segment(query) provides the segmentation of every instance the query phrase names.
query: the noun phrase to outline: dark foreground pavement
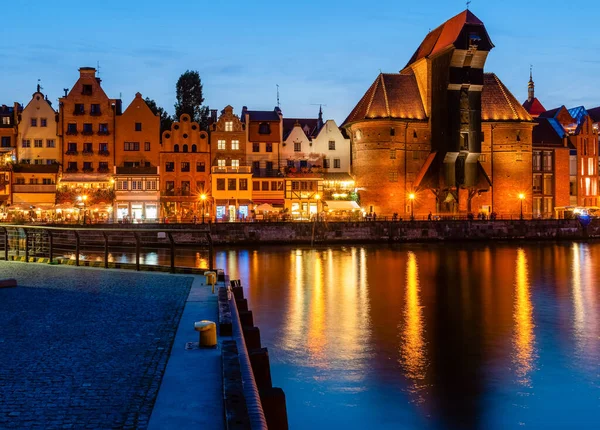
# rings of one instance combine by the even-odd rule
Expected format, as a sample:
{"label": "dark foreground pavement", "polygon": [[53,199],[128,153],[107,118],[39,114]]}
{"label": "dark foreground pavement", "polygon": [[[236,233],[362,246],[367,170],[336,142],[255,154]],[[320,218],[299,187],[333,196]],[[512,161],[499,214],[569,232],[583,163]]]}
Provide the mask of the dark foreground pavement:
{"label": "dark foreground pavement", "polygon": [[10,289],[0,289],[0,428],[94,428],[146,428],[148,423],[192,281],[192,277],[21,263],[0,262],[0,278],[16,278],[20,286]]}

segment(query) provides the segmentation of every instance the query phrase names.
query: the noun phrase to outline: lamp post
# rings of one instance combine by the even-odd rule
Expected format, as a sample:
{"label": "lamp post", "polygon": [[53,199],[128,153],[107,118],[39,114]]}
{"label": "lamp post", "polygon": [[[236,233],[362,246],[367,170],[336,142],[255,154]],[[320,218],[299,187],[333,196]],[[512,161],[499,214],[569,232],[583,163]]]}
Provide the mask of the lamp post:
{"label": "lamp post", "polygon": [[205,222],[205,202],[207,197],[206,194],[202,193],[200,197],[202,202],[202,224],[206,223]]}
{"label": "lamp post", "polygon": [[415,220],[414,219],[414,204],[415,194],[410,192],[409,197],[411,204],[411,221]]}
{"label": "lamp post", "polygon": [[525,199],[525,195],[522,193],[520,193],[518,197],[519,197],[520,201],[520,219],[523,220],[523,200]]}
{"label": "lamp post", "polygon": [[78,197],[79,202],[80,201],[83,206],[83,223],[85,226],[86,216],[86,203],[88,196],[86,195],[81,195],[79,196]]}

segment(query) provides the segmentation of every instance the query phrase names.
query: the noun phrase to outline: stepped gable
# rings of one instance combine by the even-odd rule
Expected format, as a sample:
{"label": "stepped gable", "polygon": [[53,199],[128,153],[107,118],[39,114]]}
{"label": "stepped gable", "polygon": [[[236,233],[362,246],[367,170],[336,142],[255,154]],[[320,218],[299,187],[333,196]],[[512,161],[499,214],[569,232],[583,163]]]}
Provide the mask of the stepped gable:
{"label": "stepped gable", "polygon": [[377,78],[346,119],[342,125],[342,127],[350,123],[358,121],[376,119],[402,119],[423,120],[427,119],[420,95],[416,79],[413,73],[398,74],[385,74],[381,73]]}
{"label": "stepped gable", "polygon": [[481,98],[482,112],[482,121],[518,121],[533,122],[533,118],[510,92],[494,73],[484,73],[484,84]]}
{"label": "stepped gable", "polygon": [[[460,40],[465,26],[484,26],[483,22],[478,18],[469,10],[466,10],[451,18],[431,32],[429,32],[406,66],[407,67],[412,64],[423,58],[431,57],[449,47],[454,46],[468,44],[468,40]],[[484,28],[484,30],[487,40],[482,41],[490,50],[494,46]]]}

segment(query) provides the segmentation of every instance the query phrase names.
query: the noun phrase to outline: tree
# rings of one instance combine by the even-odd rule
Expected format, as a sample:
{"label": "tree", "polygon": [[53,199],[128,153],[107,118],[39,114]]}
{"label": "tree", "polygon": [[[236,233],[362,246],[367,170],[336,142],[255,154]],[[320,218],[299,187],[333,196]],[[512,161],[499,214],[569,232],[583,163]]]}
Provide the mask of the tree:
{"label": "tree", "polygon": [[175,119],[178,120],[182,114],[186,113],[190,115],[191,121],[199,122],[201,129],[208,130],[209,108],[203,105],[204,100],[203,93],[203,89],[199,73],[195,71],[188,70],[181,75],[176,84],[176,96],[177,102],[175,105]]}
{"label": "tree", "polygon": [[158,106],[156,102],[150,98],[146,97],[145,101],[149,108],[155,115],[159,115],[160,119],[160,132],[162,138],[162,133],[166,130],[170,130],[173,122],[172,118],[167,112],[164,108]]}

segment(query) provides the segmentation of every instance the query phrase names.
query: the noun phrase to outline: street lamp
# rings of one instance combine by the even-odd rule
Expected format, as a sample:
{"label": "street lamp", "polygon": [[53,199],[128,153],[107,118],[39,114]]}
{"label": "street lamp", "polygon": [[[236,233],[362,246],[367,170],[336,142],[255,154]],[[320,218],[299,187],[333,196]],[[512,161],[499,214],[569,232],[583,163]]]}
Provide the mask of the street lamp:
{"label": "street lamp", "polygon": [[202,224],[206,223],[205,222],[205,202],[207,197],[206,194],[201,194],[200,199],[201,197],[202,203]]}
{"label": "street lamp", "polygon": [[86,202],[88,198],[88,196],[86,195],[82,195],[78,196],[78,201],[80,201],[83,206],[83,223],[85,226],[86,220]]}
{"label": "street lamp", "polygon": [[415,195],[414,193],[410,193],[409,195],[409,199],[411,202],[411,220],[414,220],[414,203]]}
{"label": "street lamp", "polygon": [[520,219],[523,220],[523,200],[525,199],[525,195],[524,193],[520,193],[518,197],[519,197],[520,201]]}

